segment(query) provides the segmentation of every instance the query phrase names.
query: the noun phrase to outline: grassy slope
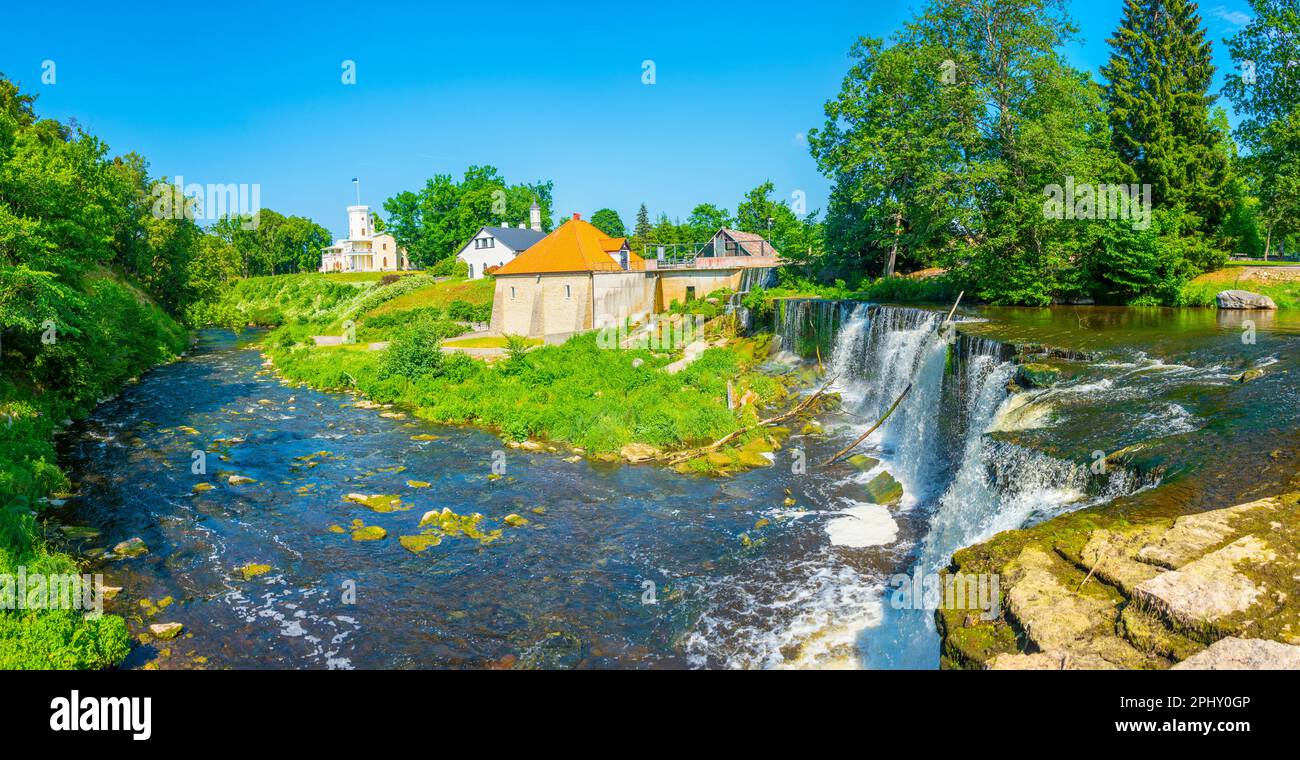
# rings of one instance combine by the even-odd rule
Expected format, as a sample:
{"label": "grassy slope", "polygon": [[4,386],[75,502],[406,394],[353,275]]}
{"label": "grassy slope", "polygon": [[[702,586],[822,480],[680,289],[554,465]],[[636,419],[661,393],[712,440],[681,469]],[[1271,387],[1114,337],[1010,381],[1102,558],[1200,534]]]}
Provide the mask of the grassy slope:
{"label": "grassy slope", "polygon": [[478,280],[450,280],[432,284],[393,299],[379,306],[368,314],[373,317],[400,311],[407,311],[422,307],[432,307],[444,309],[454,301],[461,300],[475,306],[492,303],[495,280],[486,277]]}
{"label": "grassy slope", "polygon": [[1259,266],[1253,265],[1234,265],[1198,276],[1183,288],[1180,299],[1181,305],[1196,306],[1213,306],[1217,292],[1229,289],[1240,289],[1260,293],[1273,299],[1281,309],[1300,308],[1300,267]]}
{"label": "grassy slope", "polygon": [[[84,417],[101,397],[113,394],[135,375],[182,352],[187,342],[186,331],[138,290],[110,272],[98,272],[85,277],[82,290],[87,300],[85,310],[76,318],[79,335],[70,333],[38,352],[33,361],[10,349],[0,363],[0,412],[7,418],[0,428],[0,574],[14,575],[23,567],[28,574],[76,574],[82,571],[79,559],[59,551],[45,541],[42,516],[46,496],[68,491],[72,486],[57,466],[53,438],[62,419]],[[88,620],[79,610],[0,610],[0,668],[100,668],[118,664],[129,651],[126,627],[120,616],[108,615]],[[44,371],[56,372],[65,382],[54,387],[42,379]]]}

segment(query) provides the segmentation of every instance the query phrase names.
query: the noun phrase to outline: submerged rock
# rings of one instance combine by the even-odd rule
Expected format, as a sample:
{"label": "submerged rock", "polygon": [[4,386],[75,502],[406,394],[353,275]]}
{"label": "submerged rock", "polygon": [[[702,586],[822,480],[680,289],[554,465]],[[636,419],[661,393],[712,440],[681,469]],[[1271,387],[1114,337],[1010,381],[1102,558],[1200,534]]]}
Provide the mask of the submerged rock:
{"label": "submerged rock", "polygon": [[503,518],[503,522],[507,525],[513,527],[521,527],[529,524],[529,520],[517,514],[512,513]]}
{"label": "submerged rock", "polygon": [[176,622],[149,624],[149,631],[154,637],[165,640],[170,640],[175,638],[180,634],[183,629],[183,624]]}
{"label": "submerged rock", "polygon": [[370,541],[381,540],[387,537],[387,532],[384,528],[377,526],[364,526],[353,530],[351,536],[353,541]]}
{"label": "submerged rock", "polygon": [[1036,363],[1025,363],[1018,366],[1014,379],[1015,384],[1023,388],[1045,388],[1053,386],[1059,381],[1061,373],[1059,369],[1046,364]]}
{"label": "submerged rock", "polygon": [[1219,292],[1216,296],[1216,306],[1220,309],[1249,310],[1277,310],[1277,304],[1268,296],[1244,290],[1233,289]]}
{"label": "submerged rock", "polygon": [[136,557],[147,553],[148,549],[142,539],[138,537],[134,537],[121,542],[114,546],[113,550],[114,554],[124,557]]}
{"label": "submerged rock", "polygon": [[407,480],[406,483],[408,487],[420,489],[430,487],[430,482],[425,481],[411,480]]}
{"label": "submerged rock", "polygon": [[442,540],[442,535],[435,532],[428,532],[420,535],[407,535],[399,537],[399,542],[402,547],[413,553],[417,554],[440,544]]}
{"label": "submerged rock", "polygon": [[271,568],[270,564],[258,564],[250,562],[240,567],[235,571],[246,581],[270,572]]}
{"label": "submerged rock", "polygon": [[251,484],[256,482],[253,478],[239,475],[230,475],[227,482],[231,485]]}
{"label": "submerged rock", "polygon": [[878,459],[859,453],[847,458],[845,461],[852,466],[864,472],[873,469],[879,463]]}
{"label": "submerged rock", "polygon": [[343,498],[347,501],[360,504],[378,513],[386,513],[396,511],[400,511],[411,508],[403,504],[399,496],[382,494],[368,495],[356,493],[349,493]]}

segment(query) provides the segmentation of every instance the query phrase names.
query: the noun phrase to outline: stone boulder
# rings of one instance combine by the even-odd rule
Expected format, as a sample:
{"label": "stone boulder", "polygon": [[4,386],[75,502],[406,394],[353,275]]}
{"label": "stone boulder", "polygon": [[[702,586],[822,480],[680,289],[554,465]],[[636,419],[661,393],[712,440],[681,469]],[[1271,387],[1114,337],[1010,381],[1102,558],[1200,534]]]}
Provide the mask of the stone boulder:
{"label": "stone boulder", "polygon": [[1250,310],[1274,310],[1278,308],[1275,303],[1270,297],[1249,291],[1232,289],[1220,292],[1216,295],[1216,304],[1219,309]]}
{"label": "stone boulder", "polygon": [[1300,646],[1267,640],[1228,637],[1218,641],[1202,651],[1173,666],[1174,670],[1300,670]]}

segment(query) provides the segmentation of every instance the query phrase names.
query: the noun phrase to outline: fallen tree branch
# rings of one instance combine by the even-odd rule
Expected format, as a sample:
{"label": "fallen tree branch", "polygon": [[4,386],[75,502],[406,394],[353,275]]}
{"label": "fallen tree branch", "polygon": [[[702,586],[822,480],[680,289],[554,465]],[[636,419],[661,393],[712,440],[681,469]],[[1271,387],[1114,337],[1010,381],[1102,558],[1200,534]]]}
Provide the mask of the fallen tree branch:
{"label": "fallen tree branch", "polygon": [[824,462],[823,461],[822,466],[827,466],[837,461],[860,444],[872,433],[882,425],[893,413],[912,388],[910,383],[897,398],[884,414],[874,425],[858,438],[849,445]]}
{"label": "fallen tree branch", "polygon": [[[824,462],[821,466],[827,466],[836,462],[860,444],[872,433],[882,425],[892,414],[912,388],[912,383],[909,384],[878,421],[861,436],[848,446]],[[940,322],[936,328],[936,332],[941,332],[944,326],[950,323],[953,315],[964,295],[964,291],[960,291],[946,318]]]}
{"label": "fallen tree branch", "polygon": [[703,447],[675,452],[666,459],[671,465],[694,458],[700,455],[717,449],[745,434],[755,429],[776,424],[801,414],[821,398],[837,379],[833,376],[816,392],[791,410],[778,415],[761,420],[754,424],[733,432]]}

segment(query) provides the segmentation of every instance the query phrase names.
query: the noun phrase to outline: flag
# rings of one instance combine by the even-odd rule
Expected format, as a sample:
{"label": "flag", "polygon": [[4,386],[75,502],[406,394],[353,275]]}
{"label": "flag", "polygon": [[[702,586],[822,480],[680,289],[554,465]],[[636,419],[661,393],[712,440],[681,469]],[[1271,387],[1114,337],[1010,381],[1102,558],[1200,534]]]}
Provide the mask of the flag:
{"label": "flag", "polygon": [[351,182],[352,181],[354,183],[358,182],[358,178],[352,178]]}

